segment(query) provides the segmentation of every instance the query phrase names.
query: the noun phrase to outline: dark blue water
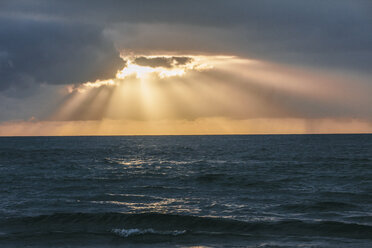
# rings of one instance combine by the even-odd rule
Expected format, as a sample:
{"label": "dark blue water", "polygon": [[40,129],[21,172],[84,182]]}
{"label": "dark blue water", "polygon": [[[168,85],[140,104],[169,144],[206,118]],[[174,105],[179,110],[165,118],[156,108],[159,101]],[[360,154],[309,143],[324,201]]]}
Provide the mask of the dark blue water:
{"label": "dark blue water", "polygon": [[62,137],[0,138],[0,247],[189,247],[193,246],[224,247],[372,247],[372,135],[271,135],[265,136],[183,136],[131,137]]}

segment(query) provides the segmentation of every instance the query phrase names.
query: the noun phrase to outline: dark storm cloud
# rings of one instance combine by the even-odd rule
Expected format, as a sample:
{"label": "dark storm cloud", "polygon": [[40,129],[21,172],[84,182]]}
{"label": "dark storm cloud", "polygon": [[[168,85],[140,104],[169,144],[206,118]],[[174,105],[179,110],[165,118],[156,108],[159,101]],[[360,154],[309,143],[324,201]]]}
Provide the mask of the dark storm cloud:
{"label": "dark storm cloud", "polygon": [[106,39],[102,34],[102,29],[98,27],[90,25],[65,22],[48,22],[35,20],[13,19],[0,18],[0,90],[5,90],[11,87],[22,87],[30,83],[67,84],[77,83],[101,79],[110,78],[115,75],[116,71],[124,66],[124,61],[119,57],[119,53],[115,48],[112,42]]}
{"label": "dark storm cloud", "polygon": [[191,62],[193,58],[187,57],[176,57],[178,56],[170,57],[161,57],[163,56],[157,57],[149,57],[139,56],[141,57],[136,57],[133,61],[133,63],[141,66],[156,67],[172,68],[176,65],[184,65]]}
{"label": "dark storm cloud", "polygon": [[[56,84],[76,83],[111,77],[123,65],[113,44],[119,49],[190,51],[233,54],[253,58],[288,63],[369,72],[372,61],[372,0],[315,0],[311,1],[291,0],[251,0],[221,1],[215,0],[193,1],[176,1],[170,0],[148,1],[135,0],[121,1],[112,0],[102,1],[95,0],[65,1],[39,0],[29,1],[23,0],[15,1],[0,1],[0,90],[29,81]],[[158,59],[151,61],[141,59],[140,63],[158,63],[165,67],[169,66],[167,59]]]}

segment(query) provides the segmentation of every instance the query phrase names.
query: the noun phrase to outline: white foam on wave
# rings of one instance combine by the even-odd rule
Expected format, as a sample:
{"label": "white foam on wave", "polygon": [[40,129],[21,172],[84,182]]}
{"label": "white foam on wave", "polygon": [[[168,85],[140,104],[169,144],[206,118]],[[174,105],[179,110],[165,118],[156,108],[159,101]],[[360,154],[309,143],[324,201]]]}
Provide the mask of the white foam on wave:
{"label": "white foam on wave", "polygon": [[126,237],[139,235],[148,234],[169,235],[175,236],[184,234],[185,232],[186,234],[186,230],[182,230],[166,231],[158,231],[151,228],[147,229],[140,229],[134,228],[136,229],[112,229],[112,231],[113,233],[122,237]]}

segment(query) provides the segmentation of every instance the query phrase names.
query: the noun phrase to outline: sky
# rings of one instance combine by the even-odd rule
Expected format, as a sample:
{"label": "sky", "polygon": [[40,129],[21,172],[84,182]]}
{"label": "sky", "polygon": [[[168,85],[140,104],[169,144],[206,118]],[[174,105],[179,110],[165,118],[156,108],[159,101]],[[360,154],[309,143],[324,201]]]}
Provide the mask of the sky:
{"label": "sky", "polygon": [[86,0],[64,1],[42,0],[1,0],[0,5],[0,136],[35,135],[139,135],[216,134],[351,133],[372,133],[372,0],[280,0],[182,1],[166,0],[150,1]]}

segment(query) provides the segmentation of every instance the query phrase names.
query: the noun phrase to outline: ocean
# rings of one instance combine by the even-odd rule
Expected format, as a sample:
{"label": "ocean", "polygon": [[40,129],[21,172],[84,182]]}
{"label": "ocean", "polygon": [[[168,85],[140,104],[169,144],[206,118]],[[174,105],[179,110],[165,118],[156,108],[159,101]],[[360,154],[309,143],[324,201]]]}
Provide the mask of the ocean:
{"label": "ocean", "polygon": [[83,137],[0,137],[0,247],[266,247],[372,247],[372,135],[255,135],[211,136],[127,136]]}

